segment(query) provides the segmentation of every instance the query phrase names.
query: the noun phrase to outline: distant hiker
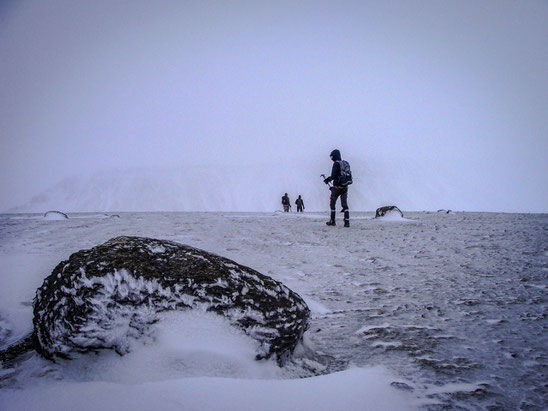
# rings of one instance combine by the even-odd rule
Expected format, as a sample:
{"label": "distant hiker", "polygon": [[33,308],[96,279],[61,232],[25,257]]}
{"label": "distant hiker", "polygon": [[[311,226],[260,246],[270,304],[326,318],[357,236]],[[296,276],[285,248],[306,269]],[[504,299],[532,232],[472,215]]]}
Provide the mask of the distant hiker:
{"label": "distant hiker", "polygon": [[299,194],[297,201],[296,199],[295,203],[297,206],[297,212],[303,212],[304,208],[304,202],[300,195]]}
{"label": "distant hiker", "polygon": [[282,196],[282,203],[284,212],[289,212],[290,206],[291,208],[290,200],[287,193],[286,192],[284,196]]}
{"label": "distant hiker", "polygon": [[336,202],[339,197],[341,198],[341,204],[344,214],[344,226],[349,228],[349,210],[347,201],[348,189],[348,185],[352,183],[352,177],[349,164],[341,158],[340,150],[335,149],[331,152],[330,157],[333,162],[331,176],[324,179],[324,183],[329,184],[332,180],[333,186],[329,188],[331,189],[330,204],[330,219],[326,224],[329,226],[335,226],[336,210]]}

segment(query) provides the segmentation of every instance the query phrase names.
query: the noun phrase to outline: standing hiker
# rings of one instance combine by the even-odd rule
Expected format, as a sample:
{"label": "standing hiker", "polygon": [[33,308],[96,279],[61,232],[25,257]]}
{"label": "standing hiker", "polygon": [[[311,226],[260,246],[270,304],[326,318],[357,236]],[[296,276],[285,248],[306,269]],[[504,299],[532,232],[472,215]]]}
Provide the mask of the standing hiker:
{"label": "standing hiker", "polygon": [[341,198],[342,211],[344,212],[344,226],[349,228],[349,210],[347,201],[348,189],[348,185],[352,183],[352,175],[350,170],[350,166],[347,161],[342,160],[341,155],[339,150],[336,149],[331,152],[330,157],[333,162],[331,176],[324,179],[324,183],[329,184],[332,180],[333,184],[330,188],[331,192],[330,199],[330,219],[326,224],[329,226],[335,226],[336,210],[336,202],[339,197]]}
{"label": "standing hiker", "polygon": [[291,208],[290,201],[290,200],[287,193],[286,192],[284,196],[282,196],[282,204],[284,212],[289,212],[290,206]]}
{"label": "standing hiker", "polygon": [[297,206],[297,212],[303,212],[304,208],[304,202],[300,194],[295,202],[295,203]]}

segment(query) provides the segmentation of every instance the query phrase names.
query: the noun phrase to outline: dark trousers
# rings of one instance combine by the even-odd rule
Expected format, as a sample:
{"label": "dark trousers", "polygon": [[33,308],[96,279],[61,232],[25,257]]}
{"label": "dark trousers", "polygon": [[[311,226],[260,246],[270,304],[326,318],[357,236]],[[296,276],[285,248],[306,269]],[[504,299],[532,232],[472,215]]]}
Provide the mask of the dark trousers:
{"label": "dark trousers", "polygon": [[343,187],[333,186],[331,189],[330,203],[331,217],[331,221],[335,222],[336,210],[336,201],[340,196],[341,201],[341,205],[343,209],[345,222],[349,221],[349,210],[347,200],[348,191],[348,187]]}
{"label": "dark trousers", "polygon": [[297,212],[303,212],[303,206],[297,205]]}

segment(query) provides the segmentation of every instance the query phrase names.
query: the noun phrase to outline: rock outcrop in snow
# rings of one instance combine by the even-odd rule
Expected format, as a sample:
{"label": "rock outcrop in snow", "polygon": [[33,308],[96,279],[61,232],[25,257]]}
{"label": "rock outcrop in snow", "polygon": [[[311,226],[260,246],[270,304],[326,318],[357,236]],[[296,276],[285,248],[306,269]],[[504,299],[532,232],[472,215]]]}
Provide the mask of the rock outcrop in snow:
{"label": "rock outcrop in snow", "polygon": [[89,250],[82,250],[71,255],[69,259],[60,263],[37,291],[34,303],[34,348],[46,358],[70,358],[75,354],[111,348],[120,354],[130,351],[131,338],[144,339],[151,337],[151,325],[157,321],[159,312],[173,310],[199,309],[217,313],[229,319],[230,323],[243,329],[247,334],[260,342],[257,359],[268,358],[274,355],[281,365],[290,356],[308,326],[309,309],[301,297],[279,282],[228,259],[188,246],[169,241],[138,237],[117,237]]}
{"label": "rock outcrop in snow", "polygon": [[47,211],[44,215],[44,219],[49,220],[64,220],[69,218],[68,215],[62,212],[53,210],[51,211]]}
{"label": "rock outcrop in snow", "polygon": [[385,206],[377,209],[376,212],[375,218],[383,217],[389,214],[394,213],[398,214],[399,216],[403,218],[403,214],[399,208],[395,206]]}
{"label": "rock outcrop in snow", "polygon": [[455,213],[451,210],[440,209],[436,211],[439,213],[449,214],[453,214]]}

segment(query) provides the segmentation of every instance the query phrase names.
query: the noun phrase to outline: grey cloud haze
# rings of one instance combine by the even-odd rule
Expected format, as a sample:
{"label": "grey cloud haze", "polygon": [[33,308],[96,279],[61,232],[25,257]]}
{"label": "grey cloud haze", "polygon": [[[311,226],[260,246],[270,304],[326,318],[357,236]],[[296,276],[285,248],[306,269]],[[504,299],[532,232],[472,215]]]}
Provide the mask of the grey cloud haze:
{"label": "grey cloud haze", "polygon": [[[490,1],[284,2],[74,1],[9,1],[0,7],[0,130],[2,142],[0,189],[0,211],[21,204],[68,176],[99,173],[114,167],[191,167],[195,165],[255,167],[262,164],[295,164],[279,169],[280,181],[302,173],[306,163],[324,161],[326,173],[330,167],[328,154],[334,147],[358,165],[374,158],[381,164],[411,164],[422,169],[423,180],[407,189],[415,192],[432,183],[427,176],[447,182],[448,198],[471,210],[548,212],[548,74],[548,3],[541,1]],[[249,191],[279,190],[274,183],[258,190],[259,180],[249,186]],[[382,169],[371,173],[391,173]]]}

